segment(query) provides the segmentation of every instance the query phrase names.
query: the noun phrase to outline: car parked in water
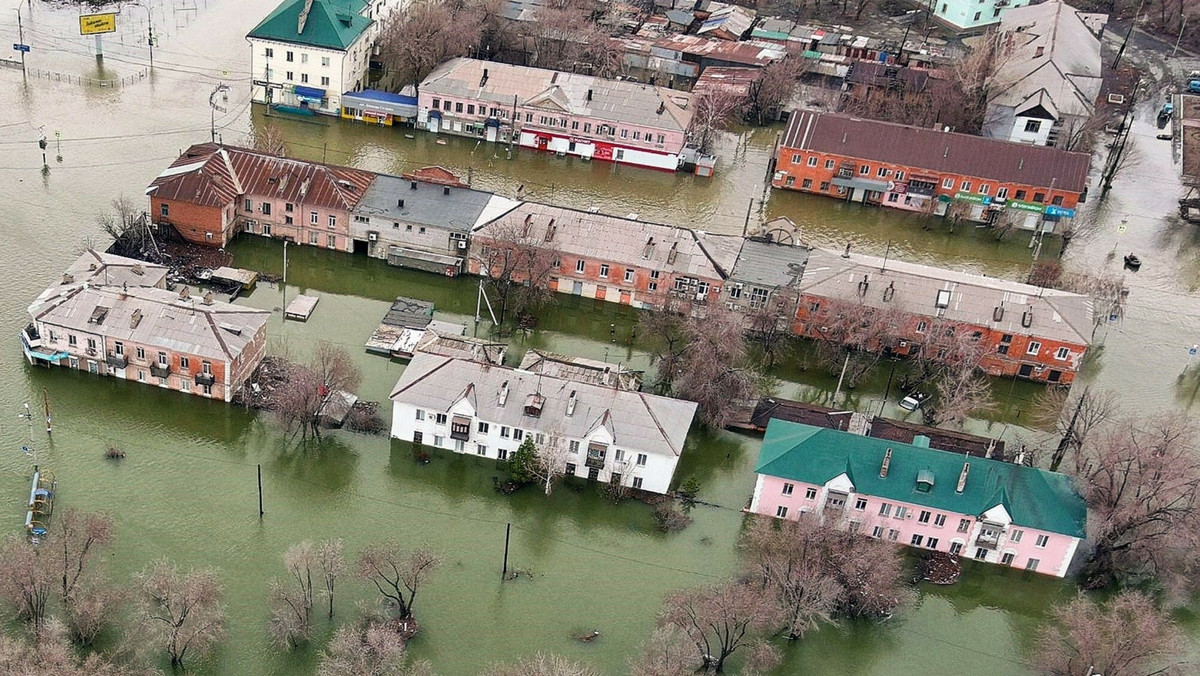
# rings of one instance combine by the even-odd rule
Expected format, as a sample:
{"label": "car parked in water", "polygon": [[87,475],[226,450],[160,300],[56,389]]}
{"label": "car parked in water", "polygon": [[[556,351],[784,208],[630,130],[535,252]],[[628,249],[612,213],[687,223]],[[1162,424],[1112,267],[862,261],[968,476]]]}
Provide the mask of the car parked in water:
{"label": "car parked in water", "polygon": [[909,393],[900,400],[899,405],[901,409],[908,411],[914,411],[920,408],[927,398],[928,400],[928,395],[918,391],[914,391]]}

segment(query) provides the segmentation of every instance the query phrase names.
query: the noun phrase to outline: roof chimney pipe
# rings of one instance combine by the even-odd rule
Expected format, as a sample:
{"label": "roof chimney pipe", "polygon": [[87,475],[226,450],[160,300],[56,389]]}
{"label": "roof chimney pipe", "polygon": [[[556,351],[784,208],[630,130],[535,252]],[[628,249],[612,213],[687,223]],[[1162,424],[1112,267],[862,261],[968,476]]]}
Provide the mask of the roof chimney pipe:
{"label": "roof chimney pipe", "polygon": [[413,180],[410,184],[410,188],[411,190],[415,190],[419,187],[417,181]]}
{"label": "roof chimney pipe", "polygon": [[397,202],[397,207],[402,209],[405,205],[405,201],[403,198],[399,198]]}
{"label": "roof chimney pipe", "polygon": [[590,101],[589,102],[593,100],[593,90],[588,88],[587,93],[587,101]]}
{"label": "roof chimney pipe", "polygon": [[880,478],[886,478],[889,470],[891,457],[892,457],[892,448],[888,447],[885,452],[880,471]]}
{"label": "roof chimney pipe", "polygon": [[447,196],[450,195],[450,190],[451,190],[449,186],[444,186],[443,189],[443,194]]}
{"label": "roof chimney pipe", "polygon": [[970,465],[969,462],[964,462],[964,464],[959,477],[956,488],[956,493],[960,494],[963,493],[968,475]]}

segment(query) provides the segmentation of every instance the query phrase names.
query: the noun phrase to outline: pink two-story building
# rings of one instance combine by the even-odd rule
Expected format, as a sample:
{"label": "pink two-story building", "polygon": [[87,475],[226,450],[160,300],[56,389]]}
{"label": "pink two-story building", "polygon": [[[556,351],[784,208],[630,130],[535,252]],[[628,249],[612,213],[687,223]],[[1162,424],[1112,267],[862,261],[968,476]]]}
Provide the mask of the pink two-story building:
{"label": "pink two-story building", "polygon": [[817,512],[827,524],[854,529],[876,538],[1060,577],[1066,576],[1081,539],[1085,537],[1086,507],[1065,476],[1031,467],[933,449],[922,436],[907,444],[775,419],[769,422],[756,468],[758,476],[749,512],[792,520],[807,512]]}

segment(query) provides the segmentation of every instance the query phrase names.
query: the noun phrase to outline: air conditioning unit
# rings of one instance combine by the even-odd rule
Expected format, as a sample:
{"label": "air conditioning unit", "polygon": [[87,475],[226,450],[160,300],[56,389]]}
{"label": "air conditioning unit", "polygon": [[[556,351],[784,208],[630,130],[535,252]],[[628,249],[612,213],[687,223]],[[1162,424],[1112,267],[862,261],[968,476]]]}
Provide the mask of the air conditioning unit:
{"label": "air conditioning unit", "polygon": [[373,242],[378,241],[379,235],[377,232],[368,232],[368,241]]}
{"label": "air conditioning unit", "polygon": [[703,300],[706,298],[707,294],[704,292],[698,292],[696,295],[695,299],[699,301],[699,300]]}
{"label": "air conditioning unit", "polygon": [[734,289],[738,289],[739,290],[743,289],[743,284],[741,283],[733,283],[732,286]]}
{"label": "air conditioning unit", "polygon": [[468,244],[466,240],[458,240],[457,247],[459,249],[466,249]]}

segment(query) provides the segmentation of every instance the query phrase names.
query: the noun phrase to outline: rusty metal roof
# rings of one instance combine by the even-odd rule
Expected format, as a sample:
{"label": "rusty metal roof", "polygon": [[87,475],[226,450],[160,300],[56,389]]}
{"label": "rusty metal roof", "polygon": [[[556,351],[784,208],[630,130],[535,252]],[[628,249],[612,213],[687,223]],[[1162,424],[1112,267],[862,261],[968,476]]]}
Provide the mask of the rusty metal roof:
{"label": "rusty metal roof", "polygon": [[797,110],[791,116],[781,147],[829,153],[862,160],[871,160],[925,169],[938,173],[968,176],[1037,187],[1053,187],[1073,192],[1081,192],[1086,188],[1090,159],[1089,154],[913,126],[857,118],[846,115]]}
{"label": "rusty metal roof", "polygon": [[209,143],[192,146],[150,184],[146,192],[160,198],[187,202],[205,206],[222,207],[233,203],[242,195],[272,198],[314,207],[349,211],[356,205],[375,176],[373,172],[280,157],[250,149]]}

